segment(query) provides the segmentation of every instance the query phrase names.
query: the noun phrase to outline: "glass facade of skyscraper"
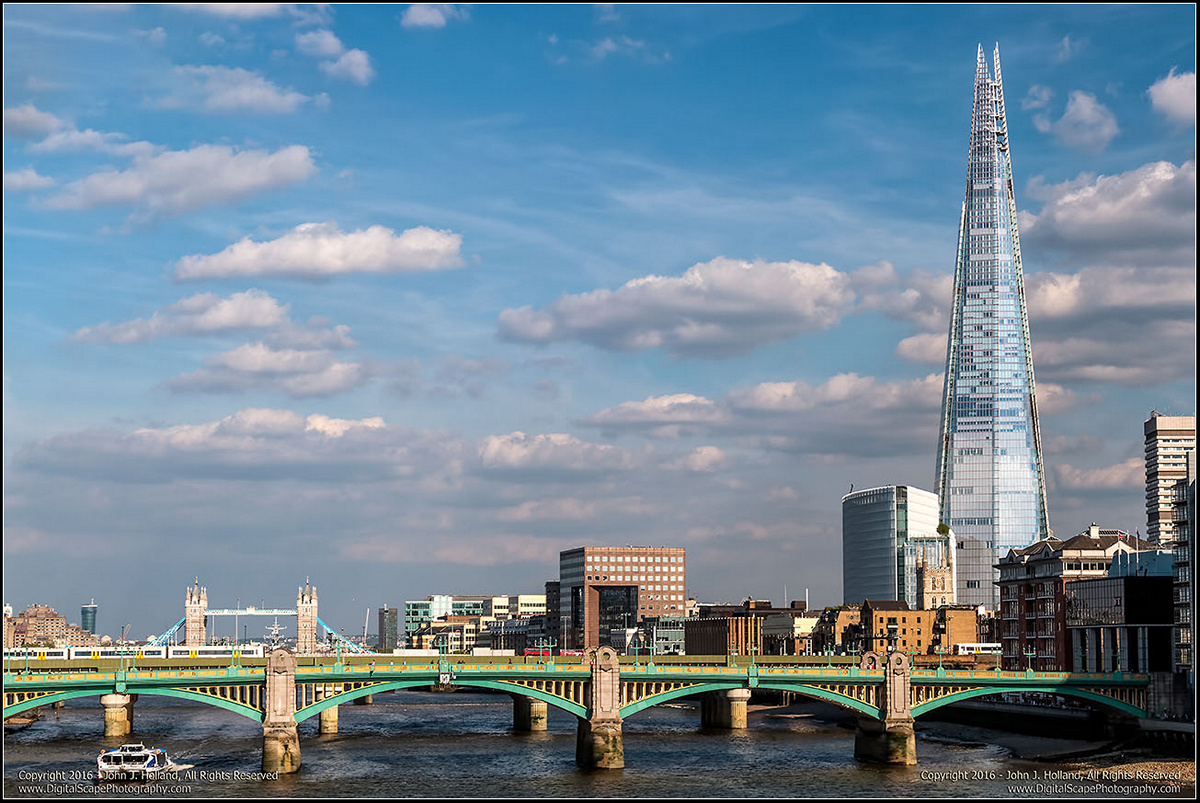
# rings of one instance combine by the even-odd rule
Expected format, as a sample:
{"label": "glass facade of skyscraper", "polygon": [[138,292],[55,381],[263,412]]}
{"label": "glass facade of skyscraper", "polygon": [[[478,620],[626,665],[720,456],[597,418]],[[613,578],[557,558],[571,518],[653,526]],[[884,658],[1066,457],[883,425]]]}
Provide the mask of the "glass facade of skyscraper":
{"label": "glass facade of skyscraper", "polygon": [[998,599],[994,565],[1011,547],[1023,547],[1049,534],[1032,359],[1023,282],[1020,248],[998,46],[994,55],[994,77],[980,46],[978,53],[965,201],[962,205],[943,399],[937,487],[942,520],[957,534],[957,602],[994,607]]}
{"label": "glass facade of skyscraper", "polygon": [[911,607],[916,607],[916,566],[919,558],[935,564],[948,557],[946,547],[953,537],[938,535],[938,501],[935,494],[910,486],[885,486],[848,493],[842,500],[843,594],[844,604],[861,605],[866,599],[908,601]]}

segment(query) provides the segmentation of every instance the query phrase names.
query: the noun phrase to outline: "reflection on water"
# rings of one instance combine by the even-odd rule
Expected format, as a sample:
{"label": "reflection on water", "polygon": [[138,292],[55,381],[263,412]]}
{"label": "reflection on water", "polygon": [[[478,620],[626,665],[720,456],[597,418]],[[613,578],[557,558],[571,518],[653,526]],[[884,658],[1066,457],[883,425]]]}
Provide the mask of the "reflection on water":
{"label": "reflection on water", "polygon": [[[143,696],[135,704],[133,736],[122,739],[103,739],[103,715],[96,699],[76,700],[27,729],[5,736],[5,796],[95,796],[94,789],[24,788],[31,778],[71,778],[71,774],[93,770],[99,749],[130,740],[164,748],[175,761],[195,765],[195,776],[175,781],[169,796],[262,797],[687,797],[1012,797],[1006,775],[1027,766],[1009,759],[1004,748],[980,743],[963,745],[918,735],[918,767],[875,767],[854,761],[852,730],[808,715],[751,714],[748,730],[730,731],[700,729],[697,709],[663,706],[647,709],[624,721],[626,769],[588,772],[574,766],[576,719],[551,707],[547,732],[517,734],[512,731],[512,702],[507,695],[401,692],[376,695],[374,705],[341,705],[338,735],[319,736],[316,716],[301,724],[302,769],[275,781],[260,780],[261,726],[232,712],[182,700]],[[966,771],[980,777],[953,783],[930,781],[929,772]]]}

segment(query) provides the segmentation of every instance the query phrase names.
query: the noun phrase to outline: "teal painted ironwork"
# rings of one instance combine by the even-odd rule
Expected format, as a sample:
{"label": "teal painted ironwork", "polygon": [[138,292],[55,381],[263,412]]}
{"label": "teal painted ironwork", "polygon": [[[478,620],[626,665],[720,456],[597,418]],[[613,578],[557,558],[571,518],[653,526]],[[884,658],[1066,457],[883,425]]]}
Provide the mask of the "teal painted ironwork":
{"label": "teal painted ironwork", "polygon": [[[299,667],[294,678],[299,695],[295,719],[299,722],[332,707],[366,695],[401,689],[446,686],[495,690],[536,699],[581,718],[586,718],[590,668],[583,664],[483,663],[440,656],[438,660],[412,663],[390,660],[385,664]],[[649,707],[692,695],[739,688],[772,689],[827,701],[868,717],[879,718],[879,688],[883,682],[882,671],[806,665],[765,664],[731,665],[687,664],[621,666],[621,717],[628,717]],[[107,672],[84,671],[83,665],[79,670],[4,673],[4,717],[58,701],[114,693],[170,696],[216,706],[260,722],[265,668],[235,666],[190,670],[168,669]],[[1076,698],[1144,717],[1147,676],[1127,674],[1077,674],[1049,672],[950,671],[941,669],[912,671],[911,714],[916,717],[958,701],[1007,692],[1039,692]],[[349,687],[317,700],[317,687],[345,685]]]}

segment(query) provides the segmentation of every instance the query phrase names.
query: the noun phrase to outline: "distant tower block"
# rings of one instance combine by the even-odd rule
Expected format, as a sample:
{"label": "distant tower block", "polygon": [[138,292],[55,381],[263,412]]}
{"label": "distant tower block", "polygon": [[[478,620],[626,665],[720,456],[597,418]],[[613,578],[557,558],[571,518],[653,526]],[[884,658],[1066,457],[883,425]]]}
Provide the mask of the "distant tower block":
{"label": "distant tower block", "polygon": [[299,589],[296,606],[297,616],[297,636],[296,649],[298,655],[311,654],[316,652],[318,607],[318,599],[315,587],[310,585],[308,577],[305,586]]}
{"label": "distant tower block", "polygon": [[91,602],[81,606],[81,628],[93,634],[96,632],[96,619],[98,608],[93,597]]}
{"label": "distant tower block", "polygon": [[193,587],[187,590],[185,598],[185,636],[184,645],[189,646],[203,646],[206,642],[206,621],[207,597],[206,588],[198,586],[198,577]]}

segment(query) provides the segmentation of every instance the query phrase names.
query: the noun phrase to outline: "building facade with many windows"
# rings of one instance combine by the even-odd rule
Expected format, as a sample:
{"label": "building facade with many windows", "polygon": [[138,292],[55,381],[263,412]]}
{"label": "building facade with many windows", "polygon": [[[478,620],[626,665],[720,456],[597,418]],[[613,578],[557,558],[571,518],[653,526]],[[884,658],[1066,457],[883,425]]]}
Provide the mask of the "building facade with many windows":
{"label": "building facade with many windows", "polygon": [[994,564],[1010,550],[1050,536],[1033,367],[999,53],[996,48],[992,75],[981,46],[978,51],[965,199],[961,213],[943,395],[941,433],[937,465],[937,490],[942,520],[957,534],[957,603],[993,607],[998,603]]}
{"label": "building facade with many windows", "polygon": [[1078,580],[1106,578],[1115,555],[1122,553],[1154,553],[1154,546],[1122,531],[1101,529],[1094,523],[1087,531],[1065,541],[1053,537],[1036,542],[1022,549],[1011,549],[998,563],[1000,600],[999,619],[1003,669],[1015,670],[1030,668],[1041,671],[1070,671],[1073,662],[1072,646],[1067,628],[1066,586]]}
{"label": "building facade with many windows", "polygon": [[[955,540],[953,532],[939,532],[938,500],[935,494],[911,486],[891,485],[848,493],[842,500],[843,600],[847,605],[860,605],[867,598],[903,600],[916,607],[920,594],[918,567],[943,567],[953,575]],[[948,594],[952,603],[954,594],[952,589]]]}
{"label": "building facade with many windows", "polygon": [[1144,425],[1145,443],[1145,481],[1147,524],[1147,540],[1170,547],[1175,542],[1178,528],[1175,521],[1176,511],[1176,486],[1181,480],[1186,481],[1188,453],[1196,448],[1196,425],[1194,416],[1166,416],[1154,411]]}
{"label": "building facade with many windows", "polygon": [[581,649],[602,646],[611,630],[634,628],[644,617],[681,616],[686,610],[686,557],[684,547],[627,546],[623,547],[587,546],[561,552],[559,575],[559,616],[564,648]]}

